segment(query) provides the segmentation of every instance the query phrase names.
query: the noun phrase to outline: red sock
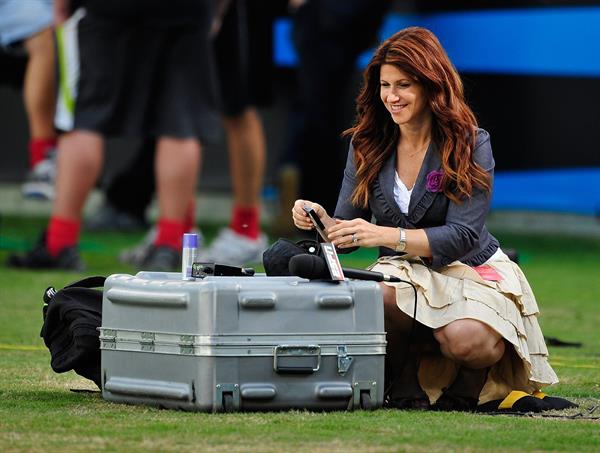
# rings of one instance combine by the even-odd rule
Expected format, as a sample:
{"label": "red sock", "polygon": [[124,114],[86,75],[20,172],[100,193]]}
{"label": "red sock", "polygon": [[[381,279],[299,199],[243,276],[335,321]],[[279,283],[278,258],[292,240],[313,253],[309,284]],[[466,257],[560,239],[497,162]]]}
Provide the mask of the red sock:
{"label": "red sock", "polygon": [[78,220],[65,219],[52,216],[49,223],[46,235],[46,246],[50,254],[55,257],[65,248],[71,246],[75,246],[78,242],[80,230],[80,221]]}
{"label": "red sock", "polygon": [[56,138],[41,138],[36,139],[31,139],[29,142],[29,148],[30,166],[31,168],[44,159],[45,159],[49,150],[56,147],[57,143]]}
{"label": "red sock", "polygon": [[259,211],[257,207],[243,207],[238,205],[233,207],[232,217],[230,227],[234,232],[252,239],[258,239],[260,230],[259,219]]}
{"label": "red sock", "polygon": [[195,225],[195,200],[193,200],[189,203],[184,220],[184,232],[191,232]]}
{"label": "red sock", "polygon": [[182,245],[182,238],[186,230],[183,222],[161,218],[158,222],[158,233],[154,243],[157,246],[168,246],[180,252]]}

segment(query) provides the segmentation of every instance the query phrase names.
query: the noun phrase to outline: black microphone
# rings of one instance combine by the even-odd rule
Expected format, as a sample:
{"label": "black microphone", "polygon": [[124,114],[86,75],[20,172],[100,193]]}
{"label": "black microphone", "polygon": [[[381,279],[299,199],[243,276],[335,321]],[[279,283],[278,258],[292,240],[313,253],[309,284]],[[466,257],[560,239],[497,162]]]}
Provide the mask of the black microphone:
{"label": "black microphone", "polygon": [[[289,264],[289,270],[291,274],[310,279],[332,279],[327,265],[324,259],[318,256],[307,254],[300,254],[291,258]],[[403,282],[400,278],[373,271],[358,269],[347,268],[343,267],[342,270],[345,277],[354,279],[380,282],[384,281],[389,282]]]}
{"label": "black microphone", "polygon": [[210,263],[194,262],[192,265],[192,277],[197,278],[203,278],[207,276],[253,276],[256,271],[252,268],[246,268],[216,263]]}

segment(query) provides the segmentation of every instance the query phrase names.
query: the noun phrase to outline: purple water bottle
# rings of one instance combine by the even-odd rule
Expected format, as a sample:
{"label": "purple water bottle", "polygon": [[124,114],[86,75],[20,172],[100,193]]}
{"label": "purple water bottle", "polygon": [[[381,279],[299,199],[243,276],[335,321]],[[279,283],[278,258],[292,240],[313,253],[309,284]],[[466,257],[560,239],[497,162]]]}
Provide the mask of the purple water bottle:
{"label": "purple water bottle", "polygon": [[182,280],[196,280],[192,276],[192,265],[196,258],[199,242],[197,234],[193,233],[186,233],[183,235],[182,248]]}

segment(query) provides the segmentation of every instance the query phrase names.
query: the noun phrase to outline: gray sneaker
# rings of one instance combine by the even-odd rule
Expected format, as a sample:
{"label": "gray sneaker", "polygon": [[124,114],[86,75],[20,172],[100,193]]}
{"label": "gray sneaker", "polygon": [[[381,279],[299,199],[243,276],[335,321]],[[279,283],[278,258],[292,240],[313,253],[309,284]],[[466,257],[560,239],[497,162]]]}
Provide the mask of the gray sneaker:
{"label": "gray sneaker", "polygon": [[36,164],[29,172],[26,177],[25,181],[22,186],[22,195],[27,198],[31,198],[45,200],[53,200],[55,193],[56,163],[56,151],[51,151],[46,158]]}
{"label": "gray sneaker", "polygon": [[254,263],[262,263],[262,255],[267,246],[267,237],[263,233],[255,241],[244,236],[238,234],[229,228],[226,228],[221,230],[216,238],[208,248],[200,251],[197,257],[197,261],[225,264],[236,266],[242,266]]}
{"label": "gray sneaker", "polygon": [[[137,268],[141,268],[153,249],[153,245],[156,238],[157,232],[156,226],[153,226],[138,244],[130,248],[123,250],[119,255],[119,261]],[[197,233],[199,240],[199,246],[201,246],[203,242],[203,238],[201,233],[198,229],[194,228],[189,233]]]}
{"label": "gray sneaker", "polygon": [[115,207],[110,203],[105,201],[94,214],[84,221],[84,226],[86,231],[98,232],[103,231],[115,231],[128,232],[141,230],[146,228],[147,226],[144,220],[134,215]]}
{"label": "gray sneaker", "polygon": [[151,271],[164,272],[177,271],[181,269],[181,253],[167,246],[157,246],[151,245],[147,255],[140,266],[144,270]]}

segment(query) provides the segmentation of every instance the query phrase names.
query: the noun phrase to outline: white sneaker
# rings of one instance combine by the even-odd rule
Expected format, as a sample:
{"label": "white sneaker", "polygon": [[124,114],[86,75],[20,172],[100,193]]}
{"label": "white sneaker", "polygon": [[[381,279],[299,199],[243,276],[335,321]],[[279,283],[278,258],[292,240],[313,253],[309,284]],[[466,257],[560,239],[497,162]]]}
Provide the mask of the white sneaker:
{"label": "white sneaker", "polygon": [[255,240],[250,239],[242,235],[238,234],[229,228],[221,229],[216,238],[208,248],[200,251],[197,257],[197,261],[225,264],[236,266],[242,266],[254,263],[262,263],[262,255],[267,246],[267,239],[266,235],[262,234]]}
{"label": "white sneaker", "polygon": [[[125,264],[133,265],[133,267],[140,268],[151,251],[157,235],[157,226],[152,226],[142,240],[136,245],[130,248],[124,249],[119,255],[119,261]],[[199,229],[193,228],[190,232],[198,235],[199,243],[199,247],[201,247],[203,243],[203,236]]]}
{"label": "white sneaker", "polygon": [[29,198],[34,198],[46,200],[53,200],[55,193],[56,163],[55,152],[50,152],[46,158],[36,164],[29,172],[26,177],[25,181],[22,186],[22,196]]}

